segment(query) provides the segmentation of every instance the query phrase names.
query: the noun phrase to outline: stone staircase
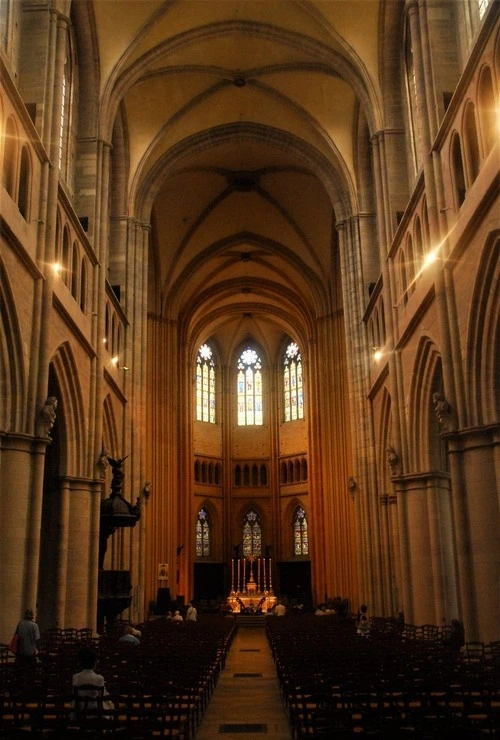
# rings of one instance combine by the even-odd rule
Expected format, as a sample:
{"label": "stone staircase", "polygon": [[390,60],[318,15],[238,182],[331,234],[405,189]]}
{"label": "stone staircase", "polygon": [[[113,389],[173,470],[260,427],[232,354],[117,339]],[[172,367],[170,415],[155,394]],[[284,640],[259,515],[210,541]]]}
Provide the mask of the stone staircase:
{"label": "stone staircase", "polygon": [[266,623],[266,615],[262,614],[235,614],[235,620],[238,628],[264,628]]}

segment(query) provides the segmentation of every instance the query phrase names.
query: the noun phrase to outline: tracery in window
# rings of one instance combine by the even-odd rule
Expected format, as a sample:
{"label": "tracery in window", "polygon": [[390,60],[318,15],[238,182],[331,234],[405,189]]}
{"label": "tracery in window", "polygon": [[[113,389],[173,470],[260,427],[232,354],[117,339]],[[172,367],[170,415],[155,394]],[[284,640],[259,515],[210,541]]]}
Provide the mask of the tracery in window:
{"label": "tracery in window", "polygon": [[205,508],[201,508],[198,514],[196,525],[196,557],[210,557],[211,545],[211,536],[209,514]]}
{"label": "tracery in window", "polygon": [[249,347],[243,351],[238,361],[237,388],[238,426],[251,425],[262,425],[263,419],[262,385],[261,360],[256,351]]}
{"label": "tracery in window", "polygon": [[294,556],[308,555],[308,529],[306,513],[302,507],[296,509],[293,522],[294,548]]}
{"label": "tracery in window", "polygon": [[215,423],[216,419],[216,371],[215,362],[212,350],[207,344],[203,344],[199,350],[197,359],[196,378],[196,420],[206,422]]}
{"label": "tracery in window", "polygon": [[301,355],[299,347],[295,342],[291,342],[287,347],[284,354],[283,364],[284,382],[284,398],[285,422],[303,419],[304,412],[303,401],[303,389],[302,366]]}
{"label": "tracery in window", "polygon": [[244,557],[260,557],[262,554],[262,534],[259,517],[255,511],[251,510],[245,516],[243,527],[243,553]]}

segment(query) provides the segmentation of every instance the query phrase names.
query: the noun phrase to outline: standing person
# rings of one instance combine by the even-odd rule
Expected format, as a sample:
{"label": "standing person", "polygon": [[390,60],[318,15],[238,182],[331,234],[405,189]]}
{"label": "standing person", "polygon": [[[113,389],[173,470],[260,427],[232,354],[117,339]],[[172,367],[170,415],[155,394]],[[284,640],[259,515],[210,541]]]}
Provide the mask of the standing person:
{"label": "standing person", "polygon": [[457,619],[451,619],[451,627],[452,629],[448,640],[452,653],[455,658],[460,658],[461,649],[465,644],[465,632],[463,623]]}
{"label": "standing person", "polygon": [[281,617],[286,615],[286,607],[283,603],[279,601],[275,606],[274,608],[274,612],[275,616],[277,616]]}
{"label": "standing person", "polygon": [[18,647],[16,657],[16,662],[25,664],[34,663],[36,659],[37,645],[40,639],[40,633],[38,625],[34,620],[34,614],[32,609],[26,609],[24,617],[18,625],[16,630],[19,636]]}
{"label": "standing person", "polygon": [[196,622],[197,620],[197,609],[193,606],[191,602],[190,601],[187,605],[186,618],[186,622]]}
{"label": "standing person", "polygon": [[360,607],[360,611],[358,615],[356,626],[357,626],[357,634],[364,637],[368,637],[370,632],[370,624],[367,612],[367,606],[363,604]]}

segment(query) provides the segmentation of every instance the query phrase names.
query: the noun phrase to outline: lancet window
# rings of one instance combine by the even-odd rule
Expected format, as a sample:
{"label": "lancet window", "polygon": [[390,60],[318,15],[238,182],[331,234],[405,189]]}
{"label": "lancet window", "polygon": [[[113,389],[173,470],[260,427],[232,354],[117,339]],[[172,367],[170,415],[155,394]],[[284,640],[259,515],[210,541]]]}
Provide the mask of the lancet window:
{"label": "lancet window", "polygon": [[302,507],[298,507],[295,512],[294,516],[293,525],[294,551],[295,556],[309,555],[308,542],[308,527],[306,513]]}
{"label": "lancet window", "polygon": [[284,402],[285,422],[303,419],[304,413],[302,364],[301,355],[299,347],[295,342],[291,342],[287,347],[284,354],[283,363]]}
{"label": "lancet window", "polygon": [[260,358],[255,350],[249,347],[242,352],[239,358],[237,366],[238,371],[237,378],[237,406],[238,410],[237,417],[239,426],[263,425],[262,374],[262,363]]}
{"label": "lancet window", "polygon": [[215,361],[212,349],[207,344],[203,344],[199,350],[197,359],[196,376],[196,420],[207,422],[214,424],[216,421],[216,368]]}
{"label": "lancet window", "polygon": [[243,527],[243,553],[244,557],[260,557],[262,554],[262,532],[258,515],[255,511],[251,510],[245,516]]}
{"label": "lancet window", "polygon": [[198,514],[196,525],[196,557],[210,557],[211,551],[211,532],[209,516],[207,511],[205,508],[201,508]]}

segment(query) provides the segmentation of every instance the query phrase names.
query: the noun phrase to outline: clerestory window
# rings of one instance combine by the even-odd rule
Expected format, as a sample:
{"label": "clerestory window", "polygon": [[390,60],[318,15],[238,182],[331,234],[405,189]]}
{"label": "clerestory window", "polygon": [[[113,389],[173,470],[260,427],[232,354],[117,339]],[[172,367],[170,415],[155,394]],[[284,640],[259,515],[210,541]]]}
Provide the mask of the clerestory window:
{"label": "clerestory window", "polygon": [[303,390],[302,359],[299,347],[295,342],[291,342],[287,347],[284,354],[283,363],[284,412],[284,418],[285,422],[303,419],[304,415]]}
{"label": "clerestory window", "polygon": [[196,376],[196,420],[207,422],[214,424],[216,421],[216,366],[213,352],[209,345],[203,344],[199,350],[197,359]]}
{"label": "clerestory window", "polygon": [[262,374],[262,362],[256,351],[248,346],[239,357],[237,367],[238,371],[237,376],[237,417],[239,426],[263,425]]}

